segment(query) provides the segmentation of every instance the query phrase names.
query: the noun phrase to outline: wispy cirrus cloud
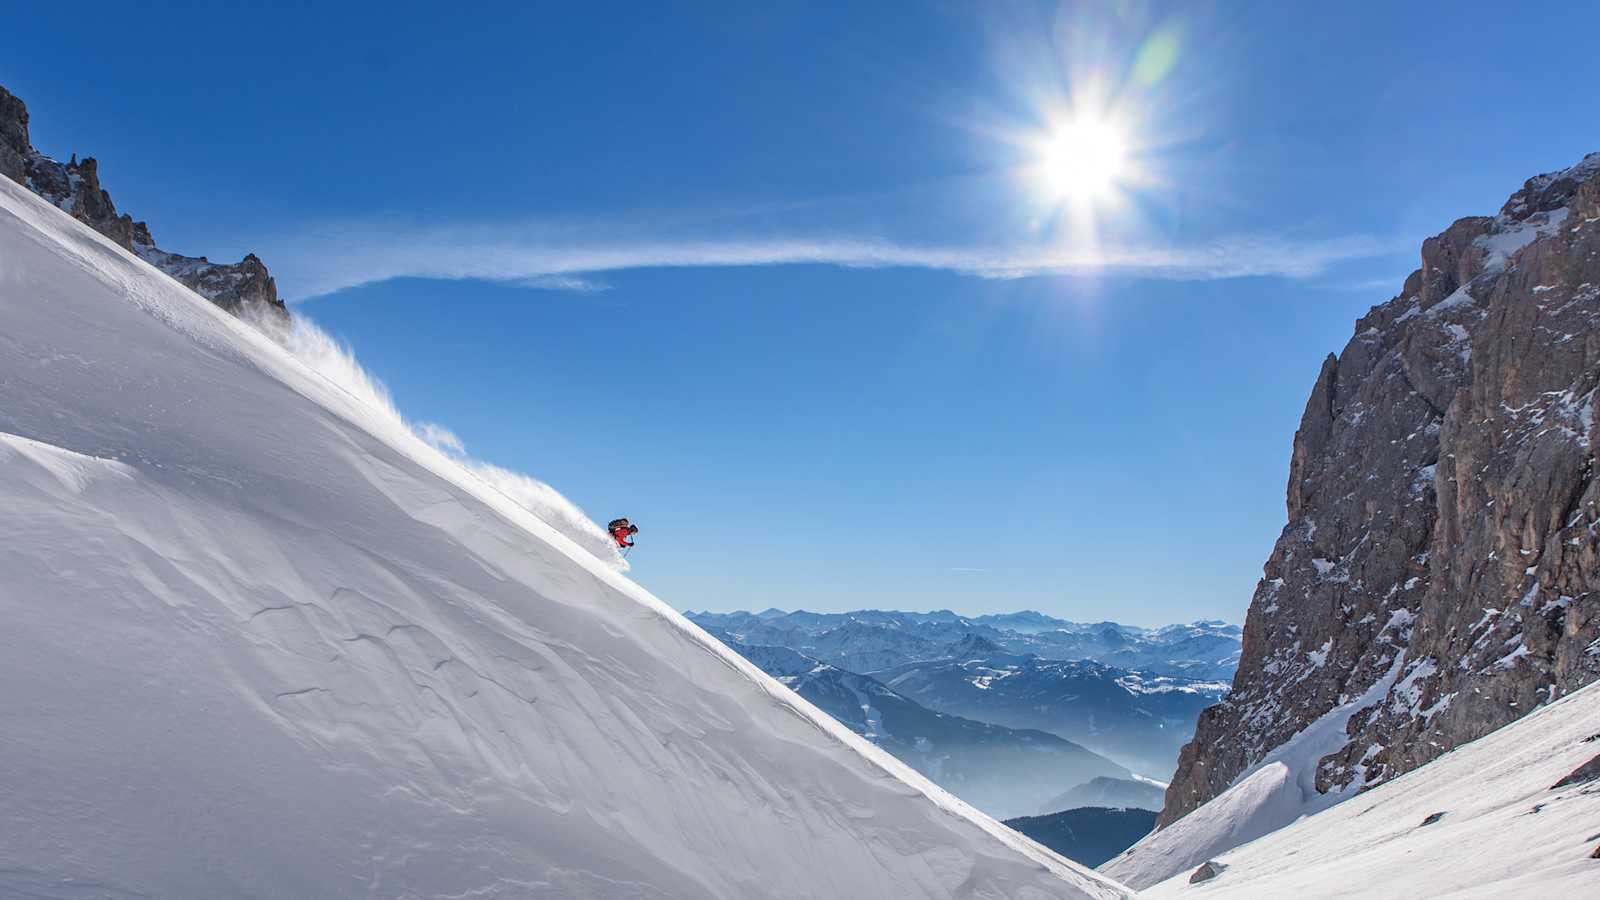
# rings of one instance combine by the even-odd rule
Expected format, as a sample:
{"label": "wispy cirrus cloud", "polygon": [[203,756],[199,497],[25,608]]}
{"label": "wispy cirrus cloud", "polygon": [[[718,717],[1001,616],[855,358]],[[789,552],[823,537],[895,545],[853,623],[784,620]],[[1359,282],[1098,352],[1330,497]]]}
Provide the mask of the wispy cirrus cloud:
{"label": "wispy cirrus cloud", "polygon": [[522,279],[516,282],[526,287],[542,290],[564,291],[578,293],[597,293],[610,290],[610,285],[594,279],[568,274],[541,274]]}
{"label": "wispy cirrus cloud", "polygon": [[1067,274],[1093,274],[1172,280],[1203,280],[1271,276],[1300,279],[1314,277],[1345,261],[1379,256],[1392,250],[1388,243],[1366,235],[1298,239],[1278,236],[1238,235],[1191,243],[1020,244],[1015,246],[918,243],[871,236],[683,236],[593,227],[522,225],[482,225],[411,228],[375,223],[352,223],[303,230],[268,243],[264,249],[288,296],[300,301],[395,278],[472,279],[519,284],[542,289],[595,293],[609,287],[596,276],[622,271],[659,268],[773,266],[811,264],[855,268],[914,268],[947,271],[992,280]]}

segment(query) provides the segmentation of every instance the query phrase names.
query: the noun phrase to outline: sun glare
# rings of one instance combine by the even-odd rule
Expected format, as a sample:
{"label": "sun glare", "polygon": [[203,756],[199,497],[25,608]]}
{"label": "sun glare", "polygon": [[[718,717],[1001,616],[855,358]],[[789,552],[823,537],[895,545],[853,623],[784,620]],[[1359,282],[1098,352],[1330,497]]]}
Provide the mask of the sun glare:
{"label": "sun glare", "polygon": [[1043,181],[1058,198],[1083,201],[1099,199],[1117,186],[1125,171],[1127,160],[1127,144],[1125,136],[1115,124],[1103,118],[1082,117],[1059,126],[1043,143],[1039,151],[1038,169]]}
{"label": "sun glare", "polygon": [[1195,135],[1188,106],[1191,89],[1183,62],[1186,24],[1175,17],[1163,19],[1140,12],[1144,4],[1115,3],[1093,4],[1060,2],[1053,28],[1044,36],[1025,29],[1005,39],[998,54],[1007,94],[982,123],[985,136],[995,140],[998,160],[1006,176],[1010,218],[1037,246],[1074,262],[1062,269],[1091,270],[1113,257],[1112,248],[1148,244],[1161,233],[1158,219],[1169,207],[1175,149]]}

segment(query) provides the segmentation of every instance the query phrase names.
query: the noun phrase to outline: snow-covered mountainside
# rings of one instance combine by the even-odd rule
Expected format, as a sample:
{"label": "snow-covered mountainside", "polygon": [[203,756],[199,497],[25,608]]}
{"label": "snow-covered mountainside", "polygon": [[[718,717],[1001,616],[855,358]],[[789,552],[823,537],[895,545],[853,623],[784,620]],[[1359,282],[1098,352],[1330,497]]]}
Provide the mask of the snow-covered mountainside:
{"label": "snow-covered mountainside", "polygon": [[1298,734],[1322,733],[1300,789],[1341,796],[1400,775],[1600,677],[1600,481],[1595,478],[1596,388],[1600,383],[1600,153],[1569,169],[1530,179],[1494,217],[1464,218],[1422,245],[1422,268],[1408,277],[1400,294],[1361,319],[1348,346],[1324,363],[1294,440],[1287,496],[1288,519],[1248,610],[1241,664],[1228,699],[1203,713],[1166,798],[1161,825],[1169,827],[1252,772]]}
{"label": "snow-covered mountainside", "polygon": [[30,142],[28,111],[24,103],[0,85],[0,176],[19,183],[214,303],[231,312],[271,316],[283,321],[288,318],[287,308],[277,295],[276,285],[265,266],[253,253],[234,264],[212,263],[204,257],[188,257],[157,248],[147,224],[117,211],[109,193],[101,187],[95,158],[78,159],[75,153],[65,164],[35,149]]}
{"label": "snow-covered mountainside", "polygon": [[823,711],[985,813],[998,819],[1033,812],[1041,795],[1053,795],[1091,781],[1117,781],[1128,773],[1125,767],[1053,734],[1035,730],[1013,729],[929,710],[870,677],[846,671],[782,647],[752,647],[729,641],[732,648]]}
{"label": "snow-covered mountainside", "polygon": [[[1143,840],[1102,870],[1144,889],[1139,897],[1216,897],[1234,900],[1297,898],[1580,898],[1600,895],[1600,685],[1592,685],[1542,707],[1491,735],[1458,747],[1430,763],[1326,811],[1310,816],[1228,852],[1206,850],[1205,843],[1221,826],[1251,832],[1250,818],[1265,809],[1259,801],[1234,795],[1260,794],[1250,777],[1178,823]],[[1192,883],[1197,868],[1209,861],[1215,877]],[[1203,827],[1196,827],[1215,807],[1219,812]]]}
{"label": "snow-covered mountainside", "polygon": [[786,646],[845,669],[868,674],[914,661],[951,657],[951,646],[973,636],[987,640],[1003,652],[1063,660],[1091,660],[1122,668],[1208,680],[1231,679],[1240,656],[1241,628],[1221,622],[1207,621],[1150,629],[1111,623],[1075,623],[1032,611],[965,618],[947,610],[928,613],[870,610],[831,614],[769,610],[763,612],[687,613],[699,625],[721,629],[751,645]]}
{"label": "snow-covered mountainside", "polygon": [[294,360],[279,346],[15,183],[0,178],[0,685],[0,895],[67,898],[605,897],[610,898],[996,898],[1127,897],[1125,889],[1064,861],[975,811],[830,719],[472,473]]}

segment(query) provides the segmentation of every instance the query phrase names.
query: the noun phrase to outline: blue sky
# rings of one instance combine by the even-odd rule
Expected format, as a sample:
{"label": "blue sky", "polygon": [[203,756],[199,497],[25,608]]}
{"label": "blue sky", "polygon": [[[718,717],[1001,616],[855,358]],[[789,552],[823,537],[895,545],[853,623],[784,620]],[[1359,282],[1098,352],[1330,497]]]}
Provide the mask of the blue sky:
{"label": "blue sky", "polygon": [[[1595,33],[1600,12],[1572,4],[987,3],[560,5],[523,4],[36,5],[0,38],[0,82],[31,104],[35,144],[51,154],[93,153],[119,206],[148,221],[165,248],[223,259],[258,251],[300,311],[349,342],[410,417],[448,424],[474,455],[547,480],[601,520],[626,513],[642,525],[635,577],[680,608],[950,608],[973,613],[1032,607],[1063,616],[1149,624],[1206,617],[1239,621],[1280,525],[1290,438],[1323,355],[1344,345],[1356,316],[1396,292],[1423,239],[1462,215],[1492,212],[1523,179],[1600,149],[1596,62],[1562,35]],[[1042,145],[1087,114],[1114,125],[1127,151],[1120,175],[1099,195],[1061,194],[1040,178]]]}

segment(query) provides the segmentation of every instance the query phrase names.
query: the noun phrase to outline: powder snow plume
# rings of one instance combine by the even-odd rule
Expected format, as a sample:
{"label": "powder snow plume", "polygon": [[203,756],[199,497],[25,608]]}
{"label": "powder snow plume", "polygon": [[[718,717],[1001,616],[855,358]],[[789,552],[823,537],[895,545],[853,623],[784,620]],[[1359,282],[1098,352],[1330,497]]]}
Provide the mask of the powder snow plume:
{"label": "powder snow plume", "polygon": [[352,349],[331,336],[303,314],[298,313],[286,324],[281,316],[250,310],[244,318],[287,350],[298,361],[377,412],[399,424],[449,460],[476,476],[601,560],[624,572],[630,567],[604,529],[585,514],[582,509],[551,486],[529,476],[470,456],[463,442],[449,428],[433,422],[410,422],[400,413],[385,385],[358,362]]}

